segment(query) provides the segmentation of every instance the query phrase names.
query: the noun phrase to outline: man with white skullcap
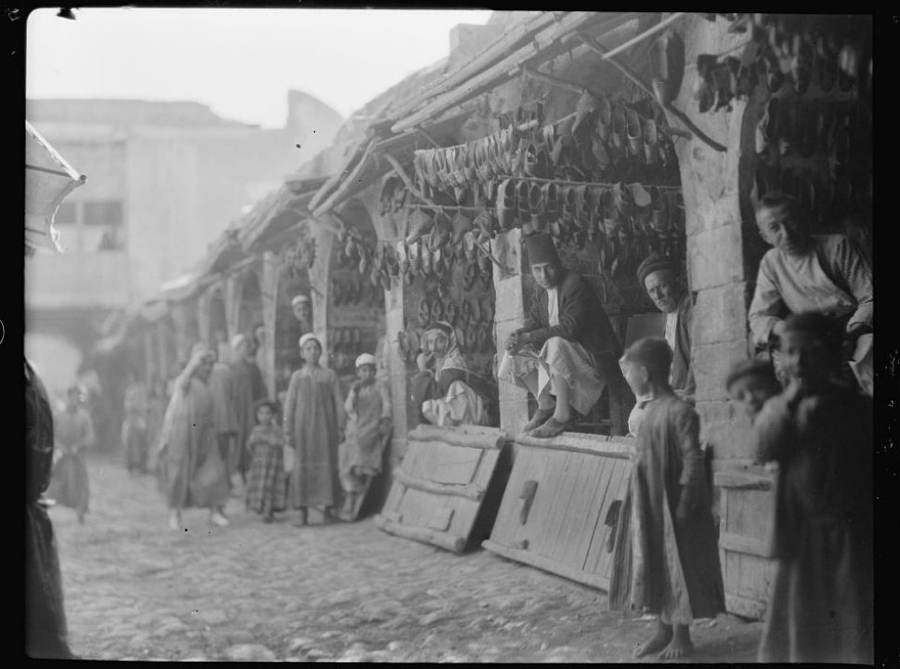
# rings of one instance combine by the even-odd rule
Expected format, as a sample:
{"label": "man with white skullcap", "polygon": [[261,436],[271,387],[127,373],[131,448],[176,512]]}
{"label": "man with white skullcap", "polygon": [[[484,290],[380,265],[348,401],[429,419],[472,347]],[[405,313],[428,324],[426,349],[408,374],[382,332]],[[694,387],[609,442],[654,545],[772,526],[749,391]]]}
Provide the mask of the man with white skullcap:
{"label": "man with white skullcap", "polygon": [[383,454],[391,433],[391,403],[389,390],[383,382],[376,380],[376,358],[373,354],[363,353],[356,360],[357,381],[353,383],[344,404],[347,420],[345,431],[345,439],[339,446],[338,454],[340,482],[345,495],[344,503],[339,515],[343,520],[354,520],[372,480],[381,472]]}

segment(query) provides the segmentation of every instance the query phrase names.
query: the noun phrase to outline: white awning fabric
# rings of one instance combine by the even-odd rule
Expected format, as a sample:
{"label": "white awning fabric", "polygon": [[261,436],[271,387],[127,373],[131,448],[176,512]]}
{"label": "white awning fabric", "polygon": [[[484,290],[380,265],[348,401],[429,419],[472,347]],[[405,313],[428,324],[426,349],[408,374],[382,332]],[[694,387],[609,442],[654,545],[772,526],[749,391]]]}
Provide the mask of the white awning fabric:
{"label": "white awning fabric", "polygon": [[65,160],[35,129],[29,122],[25,120],[25,212],[26,246],[47,248],[62,253],[59,243],[59,235],[53,224],[53,219],[59,205],[72,190],[85,182],[86,177],[72,168]]}

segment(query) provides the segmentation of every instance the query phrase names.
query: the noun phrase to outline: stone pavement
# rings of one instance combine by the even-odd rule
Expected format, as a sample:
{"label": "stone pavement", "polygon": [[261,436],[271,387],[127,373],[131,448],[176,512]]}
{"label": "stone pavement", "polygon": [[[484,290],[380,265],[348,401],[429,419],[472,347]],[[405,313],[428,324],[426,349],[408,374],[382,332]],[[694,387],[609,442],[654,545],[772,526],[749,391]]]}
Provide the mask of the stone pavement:
{"label": "stone pavement", "polygon": [[[231,499],[228,509],[233,524],[223,529],[209,527],[205,510],[185,512],[186,532],[168,530],[164,505],[151,476],[129,479],[121,463],[96,458],[89,461],[92,500],[86,524],[80,527],[72,510],[55,506],[51,511],[58,538],[72,651],[85,659],[491,662],[629,662],[632,644],[651,635],[655,622],[630,620],[606,611],[604,593],[480,550],[462,557],[376,530],[372,521],[293,528],[285,519],[268,525],[244,510],[241,500]],[[761,626],[724,615],[713,621],[697,621],[691,631],[698,649],[694,661],[748,661],[754,658]]]}

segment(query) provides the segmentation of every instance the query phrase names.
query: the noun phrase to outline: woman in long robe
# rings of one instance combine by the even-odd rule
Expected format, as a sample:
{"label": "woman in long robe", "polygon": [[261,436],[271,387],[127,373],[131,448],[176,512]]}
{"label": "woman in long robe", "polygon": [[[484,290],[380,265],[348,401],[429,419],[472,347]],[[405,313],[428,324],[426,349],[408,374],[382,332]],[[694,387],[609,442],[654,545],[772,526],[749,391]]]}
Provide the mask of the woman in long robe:
{"label": "woman in long robe", "polygon": [[195,347],[191,360],[175,381],[172,398],[167,409],[160,441],[160,463],[162,487],[170,513],[169,520],[170,528],[181,529],[181,509],[199,506],[210,508],[210,522],[224,527],[229,523],[220,511],[227,499],[229,488],[225,465],[218,450],[213,414],[212,396],[206,384],[212,369],[215,356],[204,347]]}
{"label": "woman in long robe", "polygon": [[291,507],[300,511],[299,526],[307,523],[307,509],[312,506],[322,508],[327,516],[337,504],[340,487],[338,479],[337,448],[342,439],[341,430],[343,420],[342,399],[338,379],[334,371],[319,365],[322,349],[314,335],[309,333],[300,338],[300,349],[305,363],[303,367],[292,374],[285,399],[284,428],[286,442],[295,452],[294,465],[290,476],[289,499]]}
{"label": "woman in long robe", "polygon": [[347,417],[346,438],[339,446],[339,472],[341,484],[346,497],[342,517],[354,516],[357,501],[368,489],[368,484],[381,472],[383,453],[390,435],[391,413],[390,395],[387,386],[376,378],[376,358],[370,354],[362,354],[356,361],[358,379],[348,394],[344,407]]}
{"label": "woman in long robe", "polygon": [[772,547],[776,564],[759,653],[759,661],[816,663],[831,662],[872,664],[873,660],[873,580],[872,455],[873,445],[872,402],[852,386],[835,383],[830,372],[840,365],[840,333],[828,331],[835,325],[819,314],[804,314],[787,319],[780,347],[789,379],[788,389],[765,403],[754,424],[760,461],[778,463]]}
{"label": "woman in long robe", "polygon": [[62,505],[76,510],[79,523],[83,523],[89,504],[89,479],[83,452],[94,444],[95,436],[93,424],[88,413],[81,404],[81,391],[77,386],[69,389],[66,409],[58,414],[55,420],[55,438],[61,454],[53,469],[53,481],[48,495]]}
{"label": "woman in long robe", "polygon": [[25,638],[26,654],[31,657],[52,658],[72,658],[67,642],[67,628],[63,602],[61,576],[53,527],[47,512],[43,496],[50,484],[54,448],[53,417],[47,393],[40,379],[25,360],[25,409],[26,478],[25,573],[26,595],[25,606]]}

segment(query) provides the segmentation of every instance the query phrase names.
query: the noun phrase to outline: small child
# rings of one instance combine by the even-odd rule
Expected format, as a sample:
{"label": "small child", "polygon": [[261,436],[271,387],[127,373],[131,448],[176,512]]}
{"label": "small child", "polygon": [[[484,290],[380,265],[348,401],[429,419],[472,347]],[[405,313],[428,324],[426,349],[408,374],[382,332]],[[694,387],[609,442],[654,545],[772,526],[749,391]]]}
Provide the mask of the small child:
{"label": "small child", "polygon": [[275,511],[284,511],[286,504],[286,484],[283,449],[284,442],[283,433],[276,420],[278,409],[277,403],[270,400],[262,400],[256,403],[256,412],[257,424],[253,429],[248,439],[247,448],[252,455],[252,459],[247,486],[247,509],[263,515],[263,522],[272,523]]}
{"label": "small child", "polygon": [[339,515],[343,520],[353,520],[373,478],[381,472],[383,453],[391,432],[391,405],[389,392],[386,386],[376,379],[376,358],[366,352],[356,359],[357,380],[350,389],[344,407],[347,415],[346,438],[339,446],[339,475],[344,494],[344,503]]}
{"label": "small child", "polygon": [[609,600],[611,609],[642,609],[659,615],[657,631],[653,638],[633,649],[635,658],[657,652],[663,660],[689,656],[694,649],[688,631],[694,618],[713,617],[724,610],[724,595],[717,542],[703,455],[699,443],[699,417],[690,405],[676,396],[668,381],[673,352],[662,338],[644,338],[634,343],[624,354],[626,379],[635,396],[646,398],[645,412],[637,430],[636,444],[628,490],[620,511],[616,532]]}
{"label": "small child", "polygon": [[733,365],[726,379],[726,389],[731,400],[736,406],[740,407],[745,414],[753,422],[767,400],[781,392],[781,388],[776,378],[772,364],[760,359],[749,359],[739,361]]}

